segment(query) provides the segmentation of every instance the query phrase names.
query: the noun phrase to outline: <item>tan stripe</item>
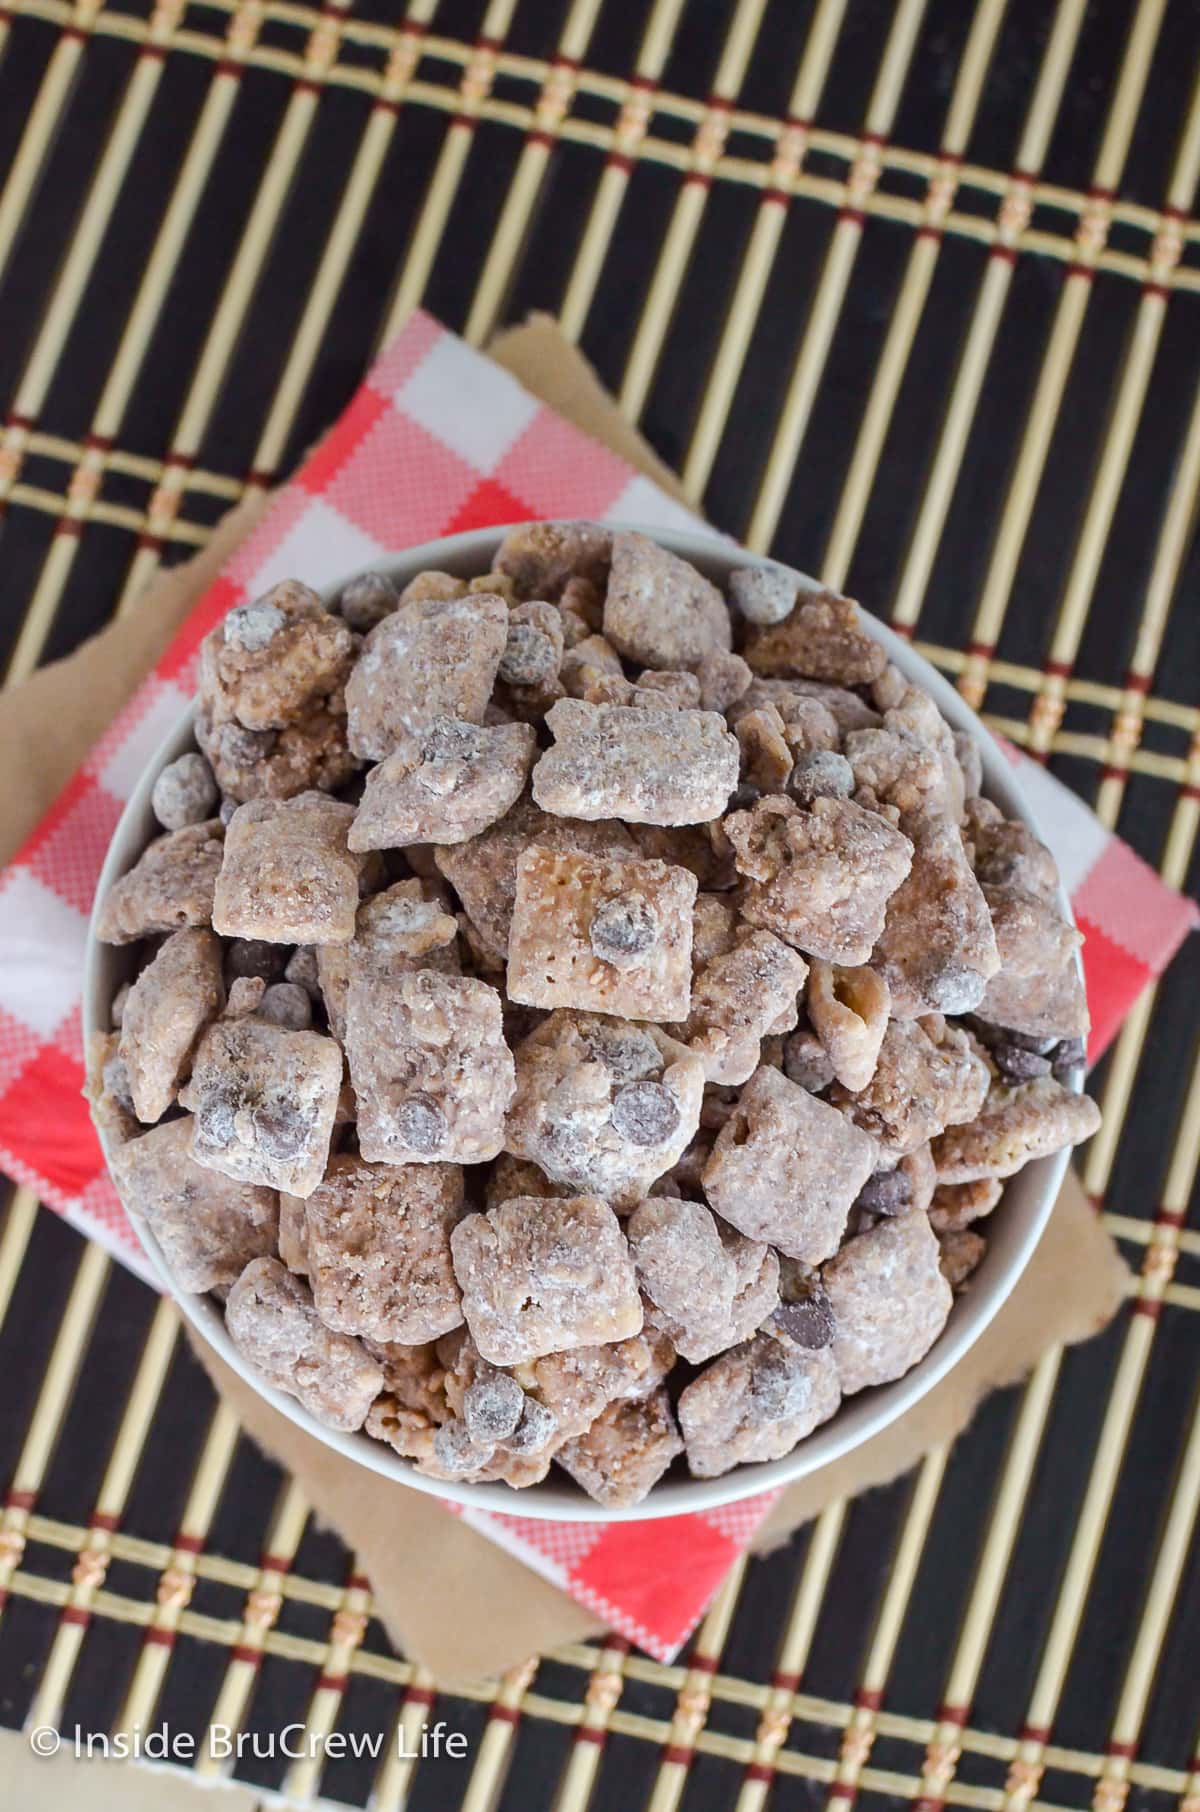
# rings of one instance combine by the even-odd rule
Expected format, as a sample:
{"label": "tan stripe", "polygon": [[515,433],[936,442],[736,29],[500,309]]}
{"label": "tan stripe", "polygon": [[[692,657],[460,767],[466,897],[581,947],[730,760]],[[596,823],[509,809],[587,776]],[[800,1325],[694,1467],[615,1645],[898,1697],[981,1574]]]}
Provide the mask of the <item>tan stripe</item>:
{"label": "tan stripe", "polygon": [[[228,1772],[227,1761],[215,1754],[210,1732],[216,1726],[235,1735],[241,1730],[258,1671],[254,1661],[232,1655],[210,1717],[209,1734],[195,1761],[195,1774],[208,1779]],[[255,1587],[249,1593],[242,1621],[231,1646],[258,1652],[266,1650],[265,1638],[272,1631],[281,1603],[278,1568],[264,1566],[257,1571]],[[266,1539],[266,1557],[290,1563],[297,1549],[310,1511],[294,1479],[286,1480]],[[323,1652],[321,1645],[313,1644],[318,1660]]]}
{"label": "tan stripe", "polygon": [[[854,212],[841,214],[835,227],[808,320],[793,366],[746,534],[746,544],[757,552],[767,549],[773,539],[792,478],[862,235],[861,212],[877,185],[881,169],[875,143],[865,143],[848,173],[840,204]],[[926,0],[902,0],[896,10],[864,121],[864,135],[883,138],[890,132],[926,6]]]}
{"label": "tan stripe", "polygon": [[[605,164],[559,312],[559,326],[568,337],[576,340],[583,329],[628,183],[628,171],[622,165]],[[634,76],[643,84],[657,84],[674,38],[684,0],[656,0],[636,57]],[[637,156],[649,122],[650,104],[643,90],[631,84],[622,85],[621,112],[612,136],[612,149],[625,159]],[[662,97],[655,95],[654,106],[662,105]]]}
{"label": "tan stripe", "polygon": [[[462,117],[451,122],[406,256],[399,283],[380,338],[389,341],[423,297],[434,259],[443,241],[446,224],[474,136],[473,121],[480,116],[482,105],[489,95],[496,71],[496,52],[479,45],[465,64],[462,81],[456,97],[456,110]],[[480,30],[481,37],[496,42],[506,37],[515,7],[515,0],[490,0]]]}
{"label": "tan stripe", "polygon": [[[1007,259],[989,259],[951,391],[947,411],[893,604],[893,619],[906,627],[916,623],[930,572],[1011,279],[1012,265]],[[1021,175],[1010,178],[993,231],[993,244],[1009,253],[1017,251],[1032,208],[1030,177],[1040,168],[1063,93],[1085,9],[1083,0],[1061,0],[1022,133],[1015,164]],[[1163,0],[1141,0],[1157,8]]]}
{"label": "tan stripe", "polygon": [[698,125],[689,155],[687,176],[701,180],[685,181],[677,197],[671,219],[660,250],[626,364],[618,399],[623,413],[633,421],[640,417],[688,265],[707,199],[707,184],[724,150],[729,130],[728,105],[741,87],[761,23],[766,0],[737,0],[712,86],[712,99],[725,105],[708,105]]}
{"label": "tan stripe", "polygon": [[[492,1716],[486,1724],[461,1804],[461,1812],[492,1812],[499,1795],[516,1731],[515,1718],[500,1718]],[[501,1675],[492,1701],[493,1705],[514,1714],[520,1714],[524,1710],[526,1697],[537,1670],[538,1658],[534,1657]]]}
{"label": "tan stripe", "polygon": [[[826,1594],[845,1520],[846,1500],[834,1500],[816,1520],[784,1635],[775,1663],[776,1676],[799,1678],[806,1668],[819,1613]],[[788,1684],[771,1685],[756,1731],[752,1763],[762,1768],[774,1768],[789,1731],[793,1714],[793,1693]],[[735,1812],[762,1812],[771,1791],[771,1781],[755,1778],[742,1781]]]}
{"label": "tan stripe", "polygon": [[[821,572],[825,584],[838,591],[844,586],[902,381],[923,312],[941,247],[941,237],[919,237],[913,244],[843,488]],[[921,225],[936,233],[942,233],[959,185],[959,163],[976,115],[1007,0],[993,0],[976,8],[941,138],[941,159],[930,179]]]}
{"label": "tan stripe", "polygon": [[[703,1657],[711,1665],[703,1667],[689,1666],[683,1674],[670,1724],[661,1727],[663,1748],[690,1752],[701,1747],[713,1692],[713,1666],[721,1657],[734,1616],[747,1562],[744,1553],[725,1577],[700,1626],[694,1642],[694,1654]],[[646,1805],[646,1812],[676,1812],[688,1775],[688,1763],[661,1756],[656,1781]],[[612,1728],[622,1729],[626,1720],[618,1710],[612,1716]]]}
{"label": "tan stripe", "polygon": [[595,1667],[589,1676],[583,1699],[581,1729],[597,1734],[599,1739],[573,1742],[554,1803],[554,1812],[585,1812],[591,1801],[599,1769],[602,1737],[609,1727],[612,1714],[617,1707],[624,1684],[625,1648],[606,1646],[599,1653]]}
{"label": "tan stripe", "polygon": [[[119,1519],[123,1512],[134,1472],[151,1426],[179,1332],[179,1316],[173,1302],[164,1298],[159,1303],[145,1342],[95,1506],[94,1518]],[[42,1671],[28,1718],[29,1725],[57,1727],[87,1627],[77,1622],[60,1622]],[[68,1606],[76,1611],[89,1612],[97,1590],[103,1582],[111,1556],[111,1533],[107,1528],[92,1527],[73,1570]]]}
{"label": "tan stripe", "polygon": [[23,1186],[17,1186],[13,1189],[4,1220],[3,1233],[0,1237],[0,1327],[4,1323],[38,1213],[37,1199],[31,1190]]}
{"label": "tan stripe", "polygon": [[[375,1781],[370,1802],[373,1812],[400,1812],[408,1804],[423,1732],[431,1714],[428,1705],[420,1701],[407,1700],[402,1706],[396,1721],[387,1753]],[[413,1670],[411,1684],[420,1689],[422,1696],[436,1688],[434,1676],[418,1666]]]}
{"label": "tan stripe", "polygon": [[[206,1539],[224,1487],[240,1434],[239,1424],[227,1405],[218,1400],[183,1513],[180,1530],[190,1541]],[[160,1574],[148,1627],[161,1631],[176,1631],[191,1594],[193,1577],[205,1572],[204,1556],[187,1547],[173,1549],[159,1562]],[[171,1647],[156,1643],[144,1643],[113,1730],[128,1733],[150,1725],[170,1659]],[[114,1539],[114,1552],[122,1553],[120,1537]]]}
{"label": "tan stripe", "polygon": [[[330,325],[336,302],[397,124],[396,115],[389,108],[404,102],[422,51],[420,41],[412,34],[400,37],[379,95],[389,109],[371,114],[328,239],[252,462],[255,475],[248,488],[261,488],[279,468],[298,415],[303,396]],[[406,17],[413,26],[425,26],[435,13],[437,0],[411,0]]]}
{"label": "tan stripe", "polygon": [[[308,1804],[317,1796],[325,1765],[325,1742],[335,1729],[345,1694],[341,1685],[318,1685],[314,1692],[302,1732],[291,1747],[302,1754],[288,1768],[281,1790],[288,1803]],[[372,1606],[370,1591],[349,1583],[339,1596],[319,1677],[334,1682],[348,1677],[354,1655],[363,1640]],[[357,1570],[357,1563],[351,1558],[348,1569],[352,1578]]]}
{"label": "tan stripe", "polygon": [[[230,360],[280,220],[317,109],[318,95],[310,87],[297,88],[292,94],[265,168],[257,182],[254,202],[218,304],[173,437],[165,474],[150,505],[150,535],[160,538],[176,516],[182,494],[182,472],[178,463],[195,457],[224,382]],[[306,78],[315,82],[331,68],[337,53],[341,19],[349,0],[329,0],[330,10],[314,28],[306,46],[303,67]],[[134,557],[118,604],[118,615],[123,614],[157,569],[160,556],[155,546],[141,546]]]}
{"label": "tan stripe", "polygon": [[[463,335],[470,344],[482,344],[491,332],[504,301],[517,260],[525,247],[530,217],[536,204],[550,158],[550,146],[540,137],[535,141],[527,140],[511,180],[468,316]],[[534,113],[534,131],[553,140],[573,103],[576,79],[570,64],[579,64],[586,55],[602,0],[572,0],[558,45],[558,61],[548,66]]]}

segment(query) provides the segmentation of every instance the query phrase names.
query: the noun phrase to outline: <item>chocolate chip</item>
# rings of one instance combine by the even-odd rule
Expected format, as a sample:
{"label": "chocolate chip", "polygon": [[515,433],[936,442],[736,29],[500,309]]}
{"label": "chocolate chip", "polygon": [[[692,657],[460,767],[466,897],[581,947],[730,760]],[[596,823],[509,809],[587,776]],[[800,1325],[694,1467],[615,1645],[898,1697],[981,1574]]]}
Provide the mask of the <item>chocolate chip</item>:
{"label": "chocolate chip", "polygon": [[546,1446],[557,1430],[557,1419],[554,1413],[534,1398],[526,1396],[520,1419],[515,1429],[502,1443],[508,1452],[519,1455],[537,1452]]}
{"label": "chocolate chip", "polygon": [[351,629],[366,634],[397,608],[398,593],[392,581],[379,572],[366,572],[355,577],[344,587],[340,599],[340,610],[342,616]]}
{"label": "chocolate chip", "polygon": [[868,1179],[856,1199],[855,1206],[862,1208],[873,1214],[892,1216],[900,1214],[910,1205],[912,1198],[911,1182],[907,1174],[898,1169],[877,1172]]}
{"label": "chocolate chip", "polygon": [[784,1044],[783,1057],[784,1073],[790,1080],[814,1094],[819,1094],[834,1081],[834,1069],[817,1035],[809,1029],[803,1028],[787,1037]]}
{"label": "chocolate chip", "polygon": [[605,961],[614,962],[641,956],[653,946],[657,939],[659,928],[657,917],[649,902],[639,893],[631,891],[606,900],[597,908],[589,927],[589,941],[594,952]]}
{"label": "chocolate chip", "polygon": [[807,1368],[798,1365],[794,1357],[780,1343],[773,1342],[757,1359],[752,1372],[750,1390],[758,1414],[770,1421],[785,1421],[803,1412],[809,1401],[811,1393],[811,1381]]}
{"label": "chocolate chip", "polygon": [[308,1121],[289,1104],[281,1102],[265,1102],[254,1109],[253,1119],[257,1143],[262,1151],[272,1160],[285,1161],[295,1156],[303,1148],[308,1132]]}
{"label": "chocolate chip", "polygon": [[497,1370],[480,1376],[464,1391],[463,1410],[467,1428],[473,1440],[484,1445],[494,1444],[512,1435],[520,1423],[525,1406],[525,1395],[515,1378],[505,1372]]}
{"label": "chocolate chip", "polygon": [[227,946],[225,956],[225,974],[227,982],[240,978],[260,978],[270,984],[283,976],[291,952],[288,946],[248,938],[235,938]]}
{"label": "chocolate chip", "polygon": [[680,1125],[680,1110],[672,1094],[660,1082],[640,1081],[628,1085],[620,1090],[613,1102],[611,1113],[612,1124],[620,1134],[632,1144],[642,1147],[656,1146],[668,1139]]}
{"label": "chocolate chip", "polygon": [[849,798],[854,791],[855,781],[853,770],[848,760],[838,752],[830,750],[814,750],[800,753],[796,758],[787,786],[788,793],[802,806],[811,806],[818,797]]}
{"label": "chocolate chip", "polygon": [[1051,1072],[1051,1062],[1049,1058],[1036,1052],[1008,1042],[1001,1042],[992,1048],[993,1057],[1005,1080],[1016,1083],[1022,1083]]}
{"label": "chocolate chip", "polygon": [[512,623],[508,629],[506,645],[498,667],[498,677],[507,684],[530,686],[546,684],[556,676],[559,663],[559,652],[551,636],[531,623]]}
{"label": "chocolate chip", "polygon": [[310,1029],[312,1025],[312,1003],[309,995],[303,987],[294,982],[282,981],[267,987],[256,1010],[259,1017],[288,1030],[299,1031]]}
{"label": "chocolate chip", "polygon": [[437,1429],[433,1439],[434,1458],[446,1473],[455,1476],[463,1476],[476,1470],[490,1458],[490,1448],[485,1444],[482,1448],[474,1441],[465,1422],[453,1419]]}
{"label": "chocolate chip", "polygon": [[1069,1080],[1079,1070],[1084,1066],[1086,1059],[1086,1047],[1082,1037],[1062,1040],[1053,1051],[1051,1057],[1052,1068],[1055,1078],[1061,1081]]}
{"label": "chocolate chip", "polygon": [[814,1281],[807,1293],[797,1300],[781,1303],[771,1318],[771,1323],[798,1345],[808,1350],[818,1350],[828,1346],[834,1340],[835,1320],[831,1303],[822,1285]]}
{"label": "chocolate chip", "polygon": [[426,1155],[435,1153],[445,1142],[448,1132],[446,1117],[440,1107],[427,1095],[418,1092],[401,1103],[396,1110],[396,1128],[401,1141],[413,1151]]}

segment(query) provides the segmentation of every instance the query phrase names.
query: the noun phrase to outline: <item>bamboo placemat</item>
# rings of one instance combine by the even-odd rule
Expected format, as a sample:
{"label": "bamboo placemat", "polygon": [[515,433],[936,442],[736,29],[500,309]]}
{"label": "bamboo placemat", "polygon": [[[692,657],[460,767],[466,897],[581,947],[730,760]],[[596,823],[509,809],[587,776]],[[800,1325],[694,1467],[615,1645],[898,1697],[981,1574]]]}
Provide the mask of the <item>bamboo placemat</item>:
{"label": "bamboo placemat", "polygon": [[[854,591],[912,636],[999,728],[1043,756],[1177,886],[1194,888],[1200,803],[1200,629],[1195,511],[1200,477],[1200,92],[1194,0],[387,0],[9,1],[0,7],[0,532],[8,684],[79,643],[164,565],[199,546],[233,500],[272,481],[341,407],[379,340],[419,301],[476,342],[533,306],[553,311],[714,521]],[[893,1487],[830,1510],[786,1552],[731,1576],[680,1666],[586,1644],[473,1693],[448,1696],[389,1649],[352,1560],[214,1402],[182,1347],[176,1314],[16,1190],[0,1233],[0,1480],[0,1720],[88,1729],[276,1732],[375,1734],[385,1753],[329,1761],[200,1752],[197,1773],[229,1773],[305,1803],[622,1812],[916,1800],[922,1809],[1200,1812],[1200,1572],[1194,1541],[1200,1498],[1200,1056],[1195,949],[1132,1017],[1098,1077],[1106,1127],[1084,1154],[1085,1183],[1139,1274],[1129,1314],[1084,1350],[1046,1356],[1024,1389],[991,1400],[966,1438]],[[397,1756],[439,1717],[469,1737],[467,1761]]]}

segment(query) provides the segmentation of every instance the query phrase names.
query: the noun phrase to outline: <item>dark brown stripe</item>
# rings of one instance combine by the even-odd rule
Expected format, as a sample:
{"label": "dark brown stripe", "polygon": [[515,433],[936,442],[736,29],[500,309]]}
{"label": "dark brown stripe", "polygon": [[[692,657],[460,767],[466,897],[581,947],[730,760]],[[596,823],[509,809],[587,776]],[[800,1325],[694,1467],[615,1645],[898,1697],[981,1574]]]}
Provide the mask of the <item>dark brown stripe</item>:
{"label": "dark brown stripe", "polygon": [[603,1747],[607,1739],[607,1730],[602,1727],[598,1727],[581,1724],[576,1731],[576,1741],[589,1743],[597,1747]]}
{"label": "dark brown stripe", "polygon": [[150,1627],[145,1632],[144,1640],[146,1644],[160,1646],[170,1649],[176,1644],[176,1633],[173,1629]]}
{"label": "dark brown stripe", "polygon": [[172,1547],[179,1552],[196,1554],[202,1552],[204,1545],[204,1538],[181,1531],[176,1534]]}
{"label": "dark brown stripe", "polygon": [[257,1669],[260,1666],[263,1658],[263,1653],[261,1649],[257,1649],[244,1644],[237,1644],[232,1647],[230,1653],[233,1660],[245,1662]]}
{"label": "dark brown stripe", "polygon": [[1047,676],[1065,679],[1069,679],[1073,670],[1072,663],[1054,659],[1048,659],[1043,662],[1043,671]]}
{"label": "dark brown stripe", "polygon": [[753,1761],[746,1767],[744,1778],[748,1781],[754,1781],[769,1784],[774,1780],[777,1771],[773,1765],[757,1761]]}
{"label": "dark brown stripe", "polygon": [[997,244],[991,247],[989,254],[991,259],[1005,262],[1014,266],[1017,261],[1017,254],[1014,248]]}
{"label": "dark brown stripe", "polygon": [[883,1701],[883,1691],[879,1689],[861,1687],[855,1692],[854,1702],[857,1707],[875,1712],[881,1708]]}
{"label": "dark brown stripe", "polygon": [[694,1751],[688,1748],[677,1745],[668,1745],[663,1748],[661,1760],[665,1763],[673,1763],[686,1769],[690,1768],[694,1755]]}
{"label": "dark brown stripe", "polygon": [[322,1673],[317,1679],[317,1690],[330,1690],[343,1694],[348,1690],[349,1682],[349,1675],[344,1673],[336,1675]]}
{"label": "dark brown stripe", "polygon": [[520,1723],[522,1714],[518,1708],[496,1703],[491,1707],[490,1720],[507,1723],[514,1726]]}
{"label": "dark brown stripe", "polygon": [[89,1519],[89,1528],[111,1532],[115,1532],[119,1527],[119,1518],[114,1514],[102,1512],[93,1512]]}
{"label": "dark brown stripe", "polygon": [[1142,285],[1142,297],[1157,297],[1165,302],[1169,300],[1171,292],[1167,286],[1160,283],[1148,282]]}
{"label": "dark brown stripe", "polygon": [[10,1489],[6,1494],[4,1502],[6,1508],[25,1510],[32,1510],[36,1501],[36,1493],[29,1490]]}
{"label": "dark brown stripe", "polygon": [[61,1623],[85,1628],[90,1624],[91,1614],[88,1610],[77,1606],[67,1605],[62,1608],[61,1617]]}
{"label": "dark brown stripe", "polygon": [[404,1703],[432,1707],[436,1701],[437,1694],[435,1689],[415,1684],[408,1687],[404,1695]]}

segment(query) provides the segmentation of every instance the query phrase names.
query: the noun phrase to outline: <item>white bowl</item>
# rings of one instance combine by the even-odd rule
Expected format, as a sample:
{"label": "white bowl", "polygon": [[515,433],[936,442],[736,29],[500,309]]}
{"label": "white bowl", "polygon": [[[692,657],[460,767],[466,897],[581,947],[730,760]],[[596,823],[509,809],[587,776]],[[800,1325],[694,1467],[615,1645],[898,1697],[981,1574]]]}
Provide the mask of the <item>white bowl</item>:
{"label": "white bowl", "polygon": [[[136,1230],[159,1276],[197,1332],[278,1410],[326,1445],[403,1485],[475,1508],[541,1519],[622,1522],[697,1512],[789,1484],[847,1455],[904,1414],[952,1369],[979,1337],[1017,1284],[1048,1220],[1068,1162],[1067,1151],[1033,1162],[1007,1183],[1002,1201],[989,1222],[989,1248],[967,1291],[955,1300],[946,1328],[927,1356],[901,1379],[847,1398],[835,1416],[781,1460],[743,1466],[711,1481],[669,1476],[638,1506],[607,1511],[554,1471],[542,1484],[517,1492],[502,1484],[468,1484],[428,1479],[387,1446],[364,1435],[333,1432],[311,1417],[294,1398],[264,1384],[230,1341],[219,1306],[211,1298],[178,1291],[154,1235],[142,1224]],[[984,790],[1009,816],[1039,828],[1013,776],[1012,766],[983,724],[942,676],[890,629],[872,618],[870,627],[897,666],[931,694],[954,729],[967,732],[981,748]],[[194,708],[189,708],[144,772],[115,830],[99,881],[96,900],[133,864],[157,829],[149,804],[153,782],[165,764],[193,746]],[[401,583],[431,567],[467,577],[486,572],[506,529],[490,528],[433,541],[376,564]],[[132,971],[132,951],[99,943],[92,917],[85,979],[84,1031],[109,1030],[112,995]],[[722,585],[733,568],[763,561],[709,535],[649,530],[654,539],[689,560]],[[338,596],[345,580],[324,590],[326,603]],[[1061,910],[1070,917],[1069,901],[1061,896]]]}

